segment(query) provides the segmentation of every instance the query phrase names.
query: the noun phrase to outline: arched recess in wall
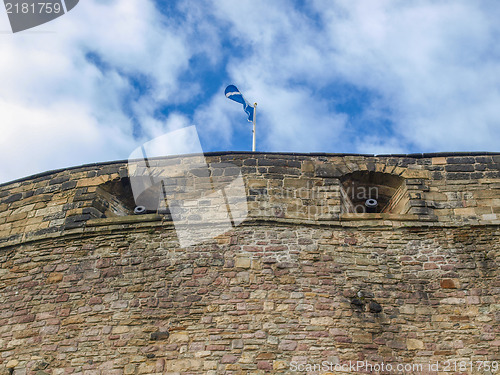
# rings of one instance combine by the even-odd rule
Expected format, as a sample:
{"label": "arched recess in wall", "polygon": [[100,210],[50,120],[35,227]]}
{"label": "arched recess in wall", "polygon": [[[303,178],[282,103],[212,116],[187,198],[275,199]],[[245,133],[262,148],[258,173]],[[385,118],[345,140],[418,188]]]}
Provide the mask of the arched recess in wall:
{"label": "arched recess in wall", "polygon": [[[219,212],[221,207],[233,210],[243,210],[240,203],[243,198],[246,203],[246,197],[240,168],[233,164],[223,162],[204,164],[200,162],[187,163],[181,167],[167,159],[165,165],[158,165],[137,176],[118,178],[98,185],[93,196],[82,194],[82,200],[92,200],[91,205],[95,212],[94,217],[103,218],[141,214],[154,214],[165,215],[164,219],[172,219],[170,210],[172,206],[180,216],[181,213],[193,216],[200,213]],[[231,193],[230,201],[226,202],[222,199]],[[135,188],[132,184],[131,178],[135,178]],[[134,188],[137,195],[134,197]],[[139,212],[137,208],[142,208]]]}
{"label": "arched recess in wall", "polygon": [[403,214],[407,213],[409,206],[409,196],[404,179],[400,176],[387,173],[368,171],[356,171],[341,177],[340,182],[341,204],[341,213],[382,213]]}
{"label": "arched recess in wall", "polygon": [[[134,211],[138,205],[135,202],[129,177],[109,181],[98,186],[96,190],[96,196],[93,202],[92,206],[102,213],[102,217],[110,217],[134,215]],[[160,208],[160,198],[163,196],[162,191],[162,186],[158,183],[151,188],[144,191],[139,198],[141,201],[155,202]],[[147,210],[142,213],[152,213],[169,214],[168,209]]]}
{"label": "arched recess in wall", "polygon": [[104,217],[108,217],[132,215],[134,211],[135,205],[129,178],[125,177],[120,179],[109,181],[98,186],[96,192],[96,197],[93,206],[102,212]]}

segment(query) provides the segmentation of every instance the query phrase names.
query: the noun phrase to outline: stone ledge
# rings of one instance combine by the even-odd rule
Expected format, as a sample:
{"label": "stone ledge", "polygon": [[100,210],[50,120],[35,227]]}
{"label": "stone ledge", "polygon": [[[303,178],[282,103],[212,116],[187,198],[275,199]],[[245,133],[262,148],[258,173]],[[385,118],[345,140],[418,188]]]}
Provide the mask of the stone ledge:
{"label": "stone ledge", "polygon": [[[425,221],[421,216],[415,215],[371,214],[364,215],[388,215],[393,217],[376,218],[368,217],[361,219],[355,218],[340,220],[312,220],[277,218],[249,218],[238,226],[255,226],[264,223],[273,223],[276,225],[289,225],[340,228],[344,227],[349,228],[376,228],[380,230],[393,230],[396,228],[452,228],[475,227],[500,227],[500,221],[495,223],[480,223],[478,222],[468,223],[443,222],[431,220]],[[116,217],[114,221],[109,218],[101,219],[95,219],[93,225],[59,231],[37,236],[23,236],[22,238],[0,243],[0,250],[12,247],[53,239],[58,239],[64,237],[77,237],[82,238],[127,231],[145,231],[157,227],[170,227],[174,230],[174,223],[170,220],[168,221],[162,220],[162,216],[154,214],[140,216],[150,216],[145,220],[136,220],[137,216],[121,217],[126,219],[120,222]],[[396,219],[397,215],[403,217],[402,219]]]}
{"label": "stone ledge", "polygon": [[[424,153],[402,154],[367,154],[345,153],[313,153],[273,152],[258,152],[236,151],[218,151],[216,152],[209,152],[202,154],[206,157],[228,156],[232,155],[237,156],[270,156],[271,158],[280,157],[318,157],[322,156],[327,157],[365,157],[388,158],[409,158],[413,159],[432,158],[463,157],[478,156],[493,156],[500,157],[500,152],[490,152],[486,151],[472,152],[446,152]],[[95,163],[91,163],[65,168],[56,169],[35,174],[6,182],[0,183],[0,188],[10,185],[14,186],[26,181],[42,178],[62,172],[69,171],[75,171],[79,170],[88,171],[104,167],[126,167],[129,160],[117,160],[107,162]],[[178,155],[175,157],[184,156],[189,156],[190,154]]]}
{"label": "stone ledge", "polygon": [[163,215],[155,214],[146,214],[142,215],[137,215],[121,216],[105,218],[100,218],[88,220],[86,223],[86,227],[101,226],[105,226],[119,224],[137,223],[162,221],[164,217]]}
{"label": "stone ledge", "polygon": [[[135,231],[140,230],[148,230],[154,227],[160,226],[169,227],[173,227],[173,221],[162,221],[160,215],[160,220],[156,219],[148,218],[150,220],[138,220],[126,222],[124,221],[120,222],[116,221],[96,224],[89,226],[78,227],[78,228],[65,229],[40,235],[30,235],[30,233],[24,234],[21,238],[17,238],[13,240],[0,243],[0,250],[6,248],[18,246],[45,240],[58,239],[64,237],[90,237],[104,234],[108,234],[119,231],[126,231],[131,230]],[[96,219],[96,221],[110,219]]]}
{"label": "stone ledge", "polygon": [[404,214],[375,213],[346,213],[340,215],[340,221],[356,221],[375,220],[379,219],[383,220],[396,221],[437,221],[437,217],[428,215]]}

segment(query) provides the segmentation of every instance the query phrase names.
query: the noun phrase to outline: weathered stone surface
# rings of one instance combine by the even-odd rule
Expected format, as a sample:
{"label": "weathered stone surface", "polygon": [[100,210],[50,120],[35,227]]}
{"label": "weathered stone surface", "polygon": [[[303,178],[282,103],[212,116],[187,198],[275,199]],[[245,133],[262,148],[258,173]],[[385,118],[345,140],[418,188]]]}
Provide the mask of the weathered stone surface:
{"label": "weathered stone surface", "polygon": [[240,268],[250,268],[251,266],[251,260],[252,260],[251,256],[237,256],[235,260],[235,267]]}
{"label": "weathered stone surface", "polygon": [[407,342],[407,346],[408,350],[422,350],[426,347],[424,347],[424,343],[420,340],[414,339],[408,339]]}
{"label": "weathered stone surface", "polygon": [[441,287],[444,289],[455,289],[459,288],[460,284],[458,279],[442,279],[440,282]]}
{"label": "weathered stone surface", "polygon": [[151,334],[151,340],[155,341],[162,340],[166,340],[170,337],[169,332],[155,332]]}
{"label": "weathered stone surface", "polygon": [[15,368],[19,363],[19,361],[17,360],[11,360],[7,362],[5,367],[9,369]]}
{"label": "weathered stone surface", "polygon": [[280,342],[278,349],[282,351],[293,351],[297,348],[298,344],[296,341],[288,340],[284,340]]}
{"label": "weathered stone surface", "polygon": [[[458,358],[469,360],[497,360],[500,347],[497,304],[499,298],[500,180],[493,175],[477,177],[472,173],[496,173],[495,155],[373,157],[369,156],[285,155],[232,154],[207,156],[213,164],[223,159],[247,166],[245,177],[249,198],[249,219],[228,233],[191,247],[180,248],[172,222],[163,215],[127,215],[126,196],[115,185],[128,175],[123,164],[76,168],[0,187],[0,375],[13,369],[14,374],[155,374],[290,373],[290,362],[319,363],[329,357],[341,362],[363,357],[388,362],[397,358],[407,363],[424,360],[443,361]],[[333,214],[323,208],[341,204],[340,181],[343,174],[364,170],[396,174],[407,181],[407,202],[399,213]],[[206,183],[204,173],[196,181]]]}

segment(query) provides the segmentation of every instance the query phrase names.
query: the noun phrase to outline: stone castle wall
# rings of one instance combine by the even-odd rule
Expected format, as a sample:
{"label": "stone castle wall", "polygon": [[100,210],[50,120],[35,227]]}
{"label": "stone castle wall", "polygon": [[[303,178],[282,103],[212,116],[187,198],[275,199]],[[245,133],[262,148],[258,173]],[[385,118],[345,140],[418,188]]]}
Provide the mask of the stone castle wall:
{"label": "stone castle wall", "polygon": [[[212,175],[230,178],[241,169],[245,183],[249,212],[247,219],[228,233],[195,245],[181,248],[170,215],[160,212],[134,216],[128,178],[135,173],[122,162],[87,166],[47,173],[0,186],[0,374],[229,374],[350,373],[354,371],[314,371],[324,361],[330,365],[366,361],[371,364],[439,365],[441,373],[487,373],[478,364],[500,362],[499,318],[500,183],[499,154],[379,156],[228,153],[207,155]],[[362,186],[367,181],[378,185],[382,201],[387,197],[387,212],[363,213],[350,212],[349,186]],[[191,180],[203,183],[207,172],[194,172]],[[183,160],[158,161],[160,165],[176,165]],[[463,362],[471,369],[445,368]]]}

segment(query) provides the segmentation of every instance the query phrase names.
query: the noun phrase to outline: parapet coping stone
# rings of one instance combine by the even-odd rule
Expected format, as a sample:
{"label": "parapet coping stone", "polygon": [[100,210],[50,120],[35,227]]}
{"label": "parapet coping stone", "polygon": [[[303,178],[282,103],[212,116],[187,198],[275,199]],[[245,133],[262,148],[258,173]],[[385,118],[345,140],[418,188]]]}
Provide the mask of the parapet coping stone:
{"label": "parapet coping stone", "polygon": [[[418,159],[425,158],[441,157],[472,156],[500,155],[500,152],[475,151],[473,152],[446,152],[424,153],[398,154],[369,154],[347,153],[331,153],[315,152],[307,153],[285,152],[260,152],[238,151],[217,151],[215,152],[208,152],[202,155],[207,156],[244,155],[266,156],[264,155],[277,156],[305,156],[314,157],[318,156],[327,157],[344,157],[348,156],[361,157],[382,157],[387,158],[391,157],[410,158],[414,158]],[[104,162],[92,163],[51,170],[31,175],[3,183],[0,183],[0,187],[16,183],[27,181],[45,176],[62,172],[80,169],[98,167],[103,167],[112,165],[127,164],[129,160],[117,160]],[[201,154],[185,154],[166,157],[158,157],[150,159],[163,159],[171,157],[187,157]]]}

